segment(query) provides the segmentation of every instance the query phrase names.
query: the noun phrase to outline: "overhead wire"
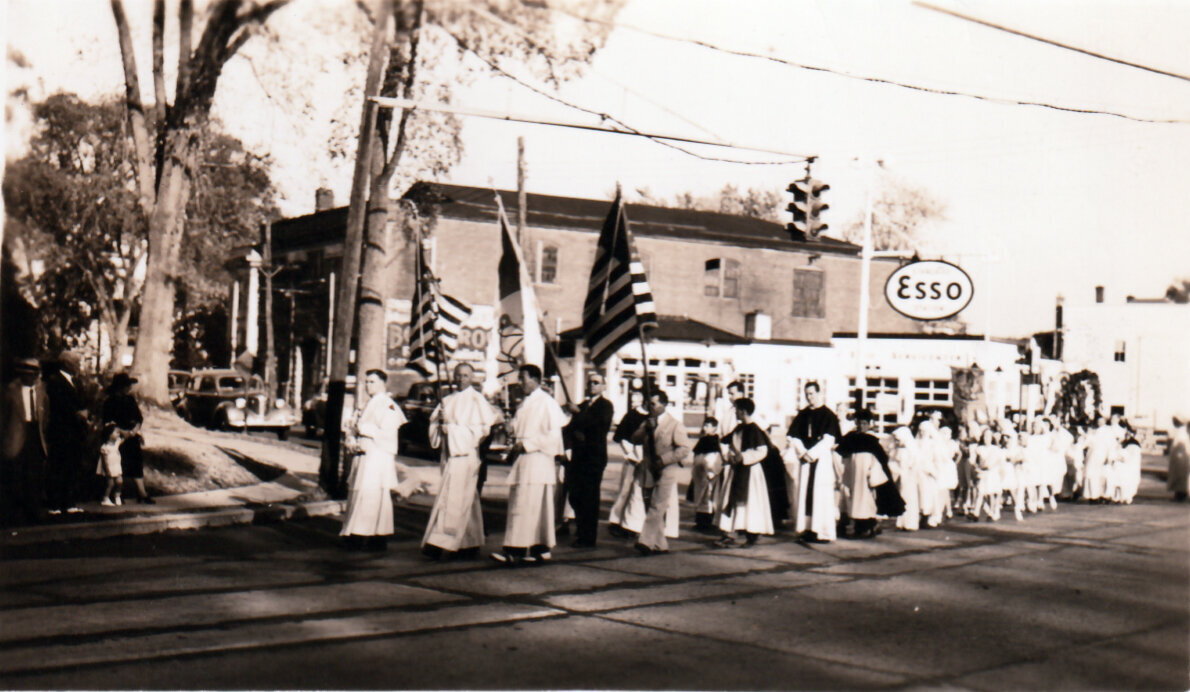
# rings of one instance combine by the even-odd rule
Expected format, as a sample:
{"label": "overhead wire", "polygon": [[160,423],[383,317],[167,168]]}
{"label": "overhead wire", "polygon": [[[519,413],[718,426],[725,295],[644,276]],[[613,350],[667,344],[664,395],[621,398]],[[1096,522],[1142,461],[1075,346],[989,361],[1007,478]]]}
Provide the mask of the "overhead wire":
{"label": "overhead wire", "polygon": [[650,136],[609,113],[589,108],[575,103],[527,82],[481,54],[470,46],[467,42],[439,25],[439,27],[463,49],[485,64],[496,73],[537,94],[572,109],[599,117],[602,122],[610,122],[623,129],[628,133],[642,136],[653,142],[702,160],[745,165],[766,165],[766,166],[803,164],[810,156],[778,160],[758,161],[711,156],[694,151],[657,137]]}
{"label": "overhead wire", "polygon": [[587,17],[561,7],[550,5],[551,10],[586,22],[630,30],[660,39],[694,45],[726,54],[764,60],[809,71],[819,72],[872,83],[882,84],[935,95],[955,96],[1008,105],[1029,106],[1079,114],[1110,116],[1127,120],[1155,124],[1190,124],[1190,120],[1178,118],[1146,118],[1113,111],[1065,106],[1044,102],[992,96],[971,92],[923,86],[887,78],[856,74],[840,69],[800,62],[771,55],[729,48],[698,39],[671,35],[623,23]]}

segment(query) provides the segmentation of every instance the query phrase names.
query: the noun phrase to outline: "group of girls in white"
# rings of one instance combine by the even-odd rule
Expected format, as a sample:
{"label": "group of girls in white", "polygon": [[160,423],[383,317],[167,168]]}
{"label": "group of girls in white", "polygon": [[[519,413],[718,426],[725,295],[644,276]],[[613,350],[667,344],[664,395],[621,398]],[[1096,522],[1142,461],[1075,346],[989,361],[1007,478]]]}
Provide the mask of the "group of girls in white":
{"label": "group of girls in white", "polygon": [[997,521],[1009,509],[1017,521],[1025,520],[1026,514],[1057,510],[1059,500],[1072,501],[1084,499],[1093,504],[1115,503],[1130,504],[1138,491],[1141,474],[1141,446],[1128,422],[1100,417],[1086,425],[1062,426],[1056,417],[1039,417],[1019,428],[1005,419],[986,426],[975,423],[961,430],[957,440],[949,427],[939,425],[940,412],[918,423],[916,436],[907,427],[894,430],[889,451],[908,510],[897,520],[897,527],[908,530],[935,526],[959,512],[971,521]]}

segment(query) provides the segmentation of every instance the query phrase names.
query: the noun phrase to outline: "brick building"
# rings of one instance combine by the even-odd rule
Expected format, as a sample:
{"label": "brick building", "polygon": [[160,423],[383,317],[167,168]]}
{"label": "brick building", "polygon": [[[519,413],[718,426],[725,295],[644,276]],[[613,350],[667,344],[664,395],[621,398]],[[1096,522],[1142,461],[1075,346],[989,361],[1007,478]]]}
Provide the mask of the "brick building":
{"label": "brick building", "polygon": [[[811,241],[792,237],[783,225],[758,219],[701,211],[629,205],[627,213],[662,322],[648,346],[652,373],[693,423],[702,415],[708,397],[729,379],[744,379],[764,418],[776,423],[802,405],[802,384],[812,378],[825,382],[829,403],[847,401],[855,384],[855,359],[840,356],[857,330],[861,265],[858,246],[827,237]],[[495,196],[491,189],[419,183],[402,198],[436,219],[428,236],[429,261],[445,292],[477,307],[462,336],[458,357],[488,370],[500,248]],[[573,348],[599,231],[611,202],[529,194],[523,249],[548,331],[561,337],[562,373],[575,388],[579,382],[581,351]],[[279,286],[305,286],[294,342],[301,351],[305,389],[322,377],[329,308],[325,295],[341,257],[347,209],[337,207],[273,224],[273,254],[291,268],[277,279]],[[977,348],[922,334],[919,323],[892,310],[882,297],[885,280],[899,266],[896,260],[872,261],[869,328],[873,336],[896,337],[903,353],[918,353],[931,388],[949,377],[949,365],[969,365],[979,357],[986,370],[1012,362],[1017,352],[1013,344],[986,344]],[[389,367],[401,367],[412,291],[412,244],[407,240],[394,257],[390,286]],[[864,383],[871,404],[880,393],[910,404],[888,414],[898,419],[912,412],[916,386],[912,368],[899,367],[891,389],[880,360],[887,349],[873,348]],[[621,411],[634,378],[641,376],[640,347],[633,342],[608,363],[609,394]],[[514,191],[498,191],[511,220],[517,217],[517,197]],[[933,353],[947,343],[945,358]],[[929,400],[949,404],[949,395]]]}

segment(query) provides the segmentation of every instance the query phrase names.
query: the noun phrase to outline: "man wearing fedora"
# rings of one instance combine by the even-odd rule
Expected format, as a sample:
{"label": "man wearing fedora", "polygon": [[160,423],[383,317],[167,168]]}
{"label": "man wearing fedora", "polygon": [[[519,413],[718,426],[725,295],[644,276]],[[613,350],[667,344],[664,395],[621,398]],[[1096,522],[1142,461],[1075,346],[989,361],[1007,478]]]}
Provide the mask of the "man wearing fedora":
{"label": "man wearing fedora", "polygon": [[135,398],[131,393],[131,388],[137,381],[125,372],[116,373],[106,391],[107,396],[103,404],[102,415],[103,426],[106,431],[109,426],[114,426],[121,440],[119,447],[123,478],[133,482],[140,502],[147,504],[155,504],[154,500],[147,494],[143,477],[143,438],[140,433],[143,421],[143,417]]}
{"label": "man wearing fedora", "polygon": [[4,434],[0,464],[0,508],[6,525],[30,523],[38,519],[44,497],[44,479],[47,449],[46,445],[47,405],[45,388],[40,379],[40,365],[36,358],[21,358],[15,364],[16,378],[6,386],[4,393]]}

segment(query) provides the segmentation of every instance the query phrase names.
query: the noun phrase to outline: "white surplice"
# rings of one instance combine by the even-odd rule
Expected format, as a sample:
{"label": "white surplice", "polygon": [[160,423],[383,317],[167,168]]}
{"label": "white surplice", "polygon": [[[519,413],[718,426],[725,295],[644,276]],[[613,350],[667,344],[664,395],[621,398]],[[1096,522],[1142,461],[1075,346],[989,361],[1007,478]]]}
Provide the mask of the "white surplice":
{"label": "white surplice", "polygon": [[348,500],[340,535],[373,536],[391,535],[393,531],[393,508],[390,493],[397,488],[396,457],[398,449],[398,430],[406,421],[404,414],[386,392],[370,398],[361,415],[358,424],[358,435],[363,453],[355,461],[348,480]]}
{"label": "white surplice", "polygon": [[482,546],[484,541],[482,512],[477,486],[477,479],[481,465],[478,449],[479,444],[499,418],[498,411],[474,388],[468,387],[446,397],[431,416],[430,435],[430,446],[441,448],[442,478],[439,493],[433,505],[422,542],[423,547],[429,545],[448,551],[453,551]]}

